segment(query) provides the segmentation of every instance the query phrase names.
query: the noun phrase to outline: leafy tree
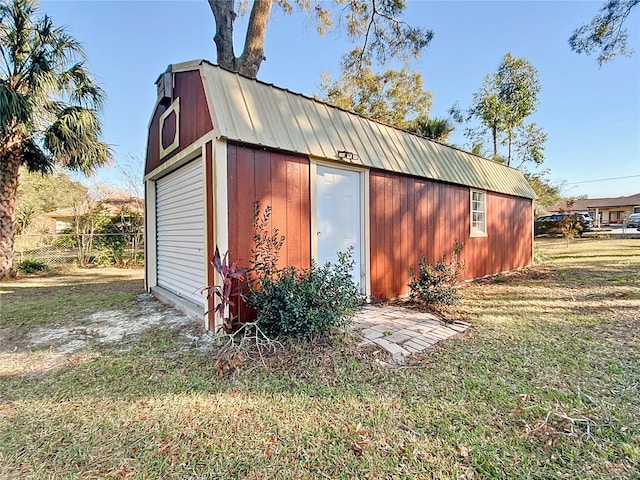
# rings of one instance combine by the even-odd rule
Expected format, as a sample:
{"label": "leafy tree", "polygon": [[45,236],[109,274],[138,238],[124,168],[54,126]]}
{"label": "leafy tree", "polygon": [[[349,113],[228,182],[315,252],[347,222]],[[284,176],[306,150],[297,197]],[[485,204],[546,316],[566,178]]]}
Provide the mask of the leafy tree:
{"label": "leafy tree", "polygon": [[72,227],[63,233],[72,234],[71,244],[75,245],[78,249],[77,258],[79,267],[86,267],[91,261],[91,255],[96,234],[109,223],[110,219],[108,214],[103,204],[90,197],[77,197],[72,208]]}
{"label": "leafy tree", "polygon": [[[388,58],[407,58],[418,55],[433,37],[433,32],[426,29],[414,27],[399,19],[406,6],[405,0],[334,0],[330,2],[318,0],[254,0],[250,8],[248,2],[231,0],[208,0],[216,23],[216,32],[214,38],[216,46],[218,63],[223,67],[250,77],[255,78],[262,63],[265,59],[264,48],[265,35],[274,4],[280,7],[285,13],[291,14],[295,6],[303,11],[312,12],[315,17],[317,33],[322,36],[333,28],[336,16],[339,25],[345,25],[346,33],[353,42],[361,42],[358,48],[358,55],[350,58],[358,63],[365,59],[374,58],[383,63]],[[249,16],[243,51],[237,57],[234,48],[234,24],[237,17],[249,11]]]}
{"label": "leafy tree", "polygon": [[628,37],[627,30],[623,26],[634,7],[639,4],[640,0],[608,0],[591,22],[583,25],[576,29],[570,38],[569,43],[572,50],[579,54],[597,54],[597,61],[600,67],[618,55],[631,56],[634,51],[627,48]]}
{"label": "leafy tree", "polygon": [[72,206],[75,202],[75,198],[88,196],[88,189],[80,183],[72,180],[66,173],[57,170],[51,175],[45,175],[35,172],[29,172],[24,165],[20,170],[20,184],[18,188],[17,209],[17,234],[24,233],[28,230],[36,216],[45,213]]}
{"label": "leafy tree", "polygon": [[329,73],[323,74],[321,86],[323,93],[322,100],[339,107],[399,128],[406,129],[410,128],[416,120],[426,121],[432,104],[432,94],[424,89],[422,75],[418,72],[410,72],[405,68],[398,70],[389,69],[381,73],[374,73],[370,59],[364,59],[362,65],[355,64],[352,59],[359,54],[354,50],[343,58],[340,80],[333,81]]}
{"label": "leafy tree", "polygon": [[[547,134],[539,127],[534,123],[519,126],[516,130],[513,140],[514,151],[515,155],[511,159],[519,162],[513,166],[520,169],[526,162],[532,162],[540,166],[544,161],[544,151],[546,147]],[[511,165],[511,160],[506,163]]]}
{"label": "leafy tree", "polygon": [[[491,136],[494,159],[502,159],[507,165],[511,165],[515,154],[520,160],[520,165],[526,162],[542,163],[546,134],[533,123],[525,124],[526,118],[536,111],[540,89],[537,70],[524,58],[514,57],[511,53],[507,53],[500,63],[497,71],[487,75],[480,90],[474,96],[473,104],[469,112],[471,118],[474,117],[480,121],[480,127],[467,130],[467,136],[475,143],[480,143],[487,133]],[[499,150],[499,145],[507,146],[507,155],[501,156]]]}
{"label": "leafy tree", "polygon": [[484,157],[488,156],[484,148],[484,144],[480,142],[472,145],[472,147],[470,150],[471,153],[478,156],[484,156]]}
{"label": "leafy tree", "polygon": [[389,69],[381,73],[374,73],[371,60],[365,59],[359,64],[353,59],[359,55],[358,50],[354,50],[343,57],[341,68],[341,78],[334,81],[329,73],[323,73],[321,86],[322,92],[320,99],[331,104],[396,127],[445,143],[455,128],[455,107],[450,110],[451,118],[428,117],[432,104],[432,94],[424,89],[422,73],[409,71],[406,67],[399,70]]}
{"label": "leafy tree", "polygon": [[[124,204],[116,215],[109,215],[104,222],[97,225],[96,233],[103,235],[95,238],[94,242],[99,252],[102,262],[107,265],[126,266],[131,260],[134,264],[137,261],[139,245],[142,239],[141,229],[143,228],[144,222],[143,216],[134,211]],[[132,257],[130,260],[125,257],[126,250],[130,247]]]}
{"label": "leafy tree", "polygon": [[37,19],[39,4],[34,0],[0,0],[0,7],[0,155],[0,279],[10,275],[13,260],[19,168],[24,164],[29,171],[51,173],[55,164],[89,174],[112,159],[111,148],[100,140],[101,130],[98,113],[103,103],[103,94],[84,64],[85,56],[81,45],[62,28],[54,26],[51,18],[45,15]]}
{"label": "leafy tree", "polygon": [[523,172],[526,179],[538,197],[535,202],[535,214],[537,215],[545,210],[550,206],[554,205],[560,202],[562,198],[561,193],[561,185],[553,185],[548,177],[550,172],[546,169],[539,172]]}

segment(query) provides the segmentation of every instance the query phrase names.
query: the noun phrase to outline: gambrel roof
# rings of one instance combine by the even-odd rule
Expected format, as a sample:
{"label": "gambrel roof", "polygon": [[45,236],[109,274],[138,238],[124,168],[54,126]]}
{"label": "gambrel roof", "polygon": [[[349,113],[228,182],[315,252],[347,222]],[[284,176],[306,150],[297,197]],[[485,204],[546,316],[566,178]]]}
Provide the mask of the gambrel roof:
{"label": "gambrel roof", "polygon": [[[487,159],[366,118],[303,95],[233,73],[204,60],[196,60],[170,66],[168,70],[174,73],[199,70],[202,80],[216,136],[230,140],[294,152],[315,157],[340,161],[357,165],[416,176],[526,198],[536,198],[535,194],[520,171]],[[347,152],[345,159],[338,156],[338,151]]]}

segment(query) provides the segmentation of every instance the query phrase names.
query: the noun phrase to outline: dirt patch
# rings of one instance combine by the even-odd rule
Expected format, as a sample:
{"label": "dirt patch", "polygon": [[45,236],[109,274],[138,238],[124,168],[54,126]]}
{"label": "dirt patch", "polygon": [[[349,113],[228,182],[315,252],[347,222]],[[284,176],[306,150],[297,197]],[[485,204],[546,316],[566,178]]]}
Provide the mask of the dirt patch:
{"label": "dirt patch", "polygon": [[110,310],[93,313],[78,325],[69,326],[65,325],[53,327],[40,327],[29,333],[28,346],[35,349],[49,348],[52,352],[68,355],[95,345],[116,346],[120,350],[126,350],[147,330],[153,328],[176,328],[190,330],[196,325],[195,321],[184,315],[162,304],[150,294],[144,294],[137,296],[135,308],[124,310]]}
{"label": "dirt patch", "polygon": [[200,323],[163,304],[149,294],[140,294],[125,309],[115,309],[96,312],[79,321],[65,322],[55,326],[41,326],[30,331],[25,339],[12,347],[0,350],[0,375],[36,375],[68,365],[84,363],[100,356],[103,349],[122,351],[128,351],[144,333],[150,330],[174,329],[182,340],[182,348],[186,349],[195,346],[202,348],[213,341],[213,335],[206,333]]}

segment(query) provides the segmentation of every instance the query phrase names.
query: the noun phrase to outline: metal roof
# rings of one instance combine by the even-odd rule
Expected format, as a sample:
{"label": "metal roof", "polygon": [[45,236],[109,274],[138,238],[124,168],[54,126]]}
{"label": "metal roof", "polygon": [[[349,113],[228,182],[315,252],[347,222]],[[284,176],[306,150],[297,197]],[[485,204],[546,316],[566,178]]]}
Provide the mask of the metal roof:
{"label": "metal roof", "polygon": [[[606,209],[611,208],[618,208],[623,209],[626,207],[636,207],[640,206],[640,193],[629,196],[625,196],[609,198],[575,199],[572,207],[570,208],[574,211],[580,211],[598,208]],[[546,209],[550,212],[556,212],[567,208],[567,201],[558,203]]]}
{"label": "metal roof", "polygon": [[[302,95],[233,73],[206,61],[200,60],[170,66],[172,72],[200,70],[216,136],[231,140],[295,152],[316,157],[400,173],[527,198],[536,198],[535,194],[520,171],[472,154],[380,123]],[[355,152],[354,158],[347,160],[338,158],[337,151]]]}

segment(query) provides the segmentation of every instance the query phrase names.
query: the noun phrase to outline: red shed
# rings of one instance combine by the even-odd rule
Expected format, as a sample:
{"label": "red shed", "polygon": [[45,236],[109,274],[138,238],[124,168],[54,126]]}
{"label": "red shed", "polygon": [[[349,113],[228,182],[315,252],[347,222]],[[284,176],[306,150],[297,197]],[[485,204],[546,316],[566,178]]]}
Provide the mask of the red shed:
{"label": "red shed", "polygon": [[[147,250],[146,287],[159,297],[194,315],[201,315],[208,309],[200,288],[217,282],[209,262],[216,246],[247,265],[252,245],[252,216],[254,200],[273,207],[272,223],[287,237],[281,257],[283,265],[308,267],[312,258],[321,263],[333,259],[337,251],[353,246],[356,263],[355,275],[368,298],[388,298],[408,293],[408,270],[423,254],[431,264],[452,250],[455,240],[464,242],[465,280],[529,266],[532,261],[532,202],[535,194],[519,171],[478,156],[414,135],[304,96],[230,72],[208,62],[199,60],[170,66],[158,79],[158,99],[149,127],[145,177]],[[206,325],[213,329],[215,319],[209,318]]]}

